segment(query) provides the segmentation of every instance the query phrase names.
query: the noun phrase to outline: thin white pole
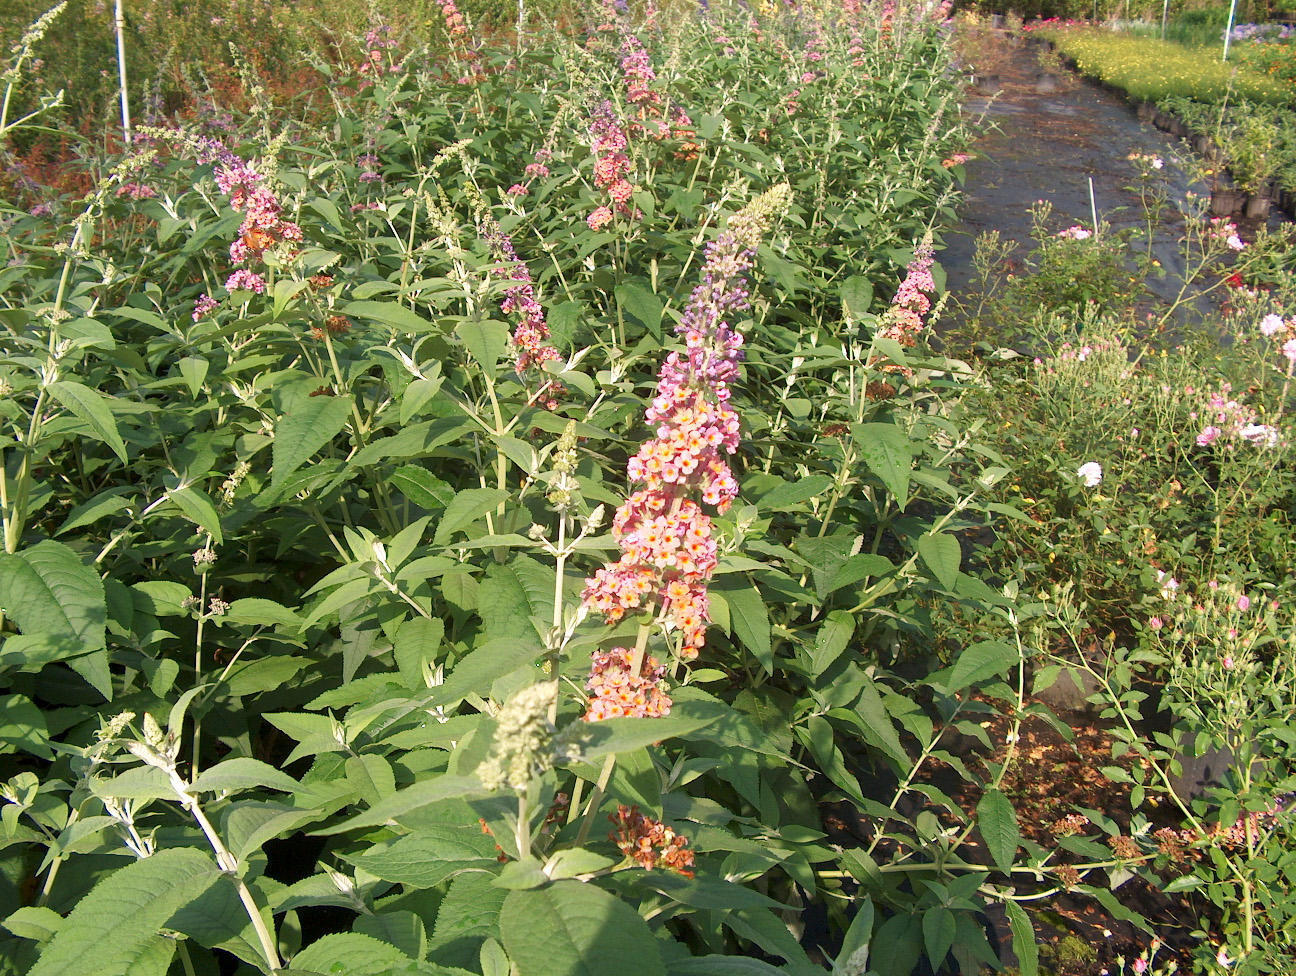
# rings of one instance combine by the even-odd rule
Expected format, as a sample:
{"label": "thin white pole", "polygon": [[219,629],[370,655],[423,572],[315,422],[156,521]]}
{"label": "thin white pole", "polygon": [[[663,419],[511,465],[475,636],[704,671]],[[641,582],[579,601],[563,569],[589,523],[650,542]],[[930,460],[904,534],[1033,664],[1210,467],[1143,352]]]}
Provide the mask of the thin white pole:
{"label": "thin white pole", "polygon": [[1224,39],[1223,55],[1222,60],[1227,62],[1228,58],[1231,36],[1235,23],[1237,0],[1231,0],[1230,5],[1228,23]]}
{"label": "thin white pole", "polygon": [[124,138],[126,146],[130,146],[132,141],[130,112],[128,94],[126,61],[124,39],[124,23],[123,0],[116,0],[115,7],[115,25],[119,70],[119,78],[122,124]]}

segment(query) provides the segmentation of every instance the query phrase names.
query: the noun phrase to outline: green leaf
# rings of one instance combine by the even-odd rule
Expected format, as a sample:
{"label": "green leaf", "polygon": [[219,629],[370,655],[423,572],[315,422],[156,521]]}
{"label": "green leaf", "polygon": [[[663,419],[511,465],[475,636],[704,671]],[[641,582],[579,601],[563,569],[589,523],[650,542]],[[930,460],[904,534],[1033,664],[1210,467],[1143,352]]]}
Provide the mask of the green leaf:
{"label": "green leaf", "polygon": [[832,970],[832,976],[866,976],[875,916],[874,906],[871,898],[865,895],[856,899],[858,909],[847,931]]}
{"label": "green leaf", "polygon": [[236,666],[221,682],[222,690],[231,697],[238,697],[266,692],[283,686],[309,663],[307,658],[292,656],[277,656],[255,660]]}
{"label": "green leaf", "polygon": [[374,754],[347,757],[345,764],[345,778],[348,783],[370,807],[396,792],[394,773],[390,764],[382,757]]}
{"label": "green leaf", "polygon": [[243,801],[233,803],[223,812],[221,833],[231,851],[241,860],[260,849],[265,842],[309,822],[323,818],[324,814],[317,810],[305,809],[271,801]]}
{"label": "green leaf", "polygon": [[276,602],[262,598],[241,598],[232,603],[220,621],[224,624],[233,623],[246,625],[275,627],[290,632],[298,632],[303,623],[296,613]]}
{"label": "green leaf", "polygon": [[644,920],[627,904],[595,886],[573,881],[560,881],[544,889],[511,891],[504,902],[499,921],[503,945],[520,976],[632,976],[666,976],[657,943]]}
{"label": "green leaf", "polygon": [[126,447],[108,405],[108,397],[77,382],[71,381],[56,381],[46,385],[46,389],[59,403],[91,429],[97,439],[108,445],[123,463],[129,462]]}
{"label": "green leaf", "polygon": [[497,678],[510,674],[538,658],[544,652],[537,637],[529,640],[507,638],[489,641],[478,647],[458,662],[442,685],[431,690],[433,704],[449,709],[471,694],[487,695],[491,686]]}
{"label": "green leaf", "polygon": [[348,832],[358,828],[377,826],[437,802],[454,798],[475,798],[490,794],[475,777],[441,775],[430,779],[421,781],[396,792],[364,813],[343,822],[314,833],[321,835],[329,835]]}
{"label": "green leaf", "polygon": [[1020,656],[1018,649],[1007,643],[996,641],[981,641],[961,652],[952,667],[943,673],[941,683],[947,694],[951,694],[977,683],[1001,674],[1019,662]]}
{"label": "green leaf", "polygon": [[549,859],[545,869],[549,877],[554,880],[561,880],[595,872],[613,866],[616,862],[613,858],[582,848],[565,848],[558,851]]}
{"label": "green leaf", "polygon": [[841,298],[849,317],[855,321],[859,321],[868,311],[872,301],[873,293],[873,283],[866,275],[854,275],[844,280],[841,291]]}
{"label": "green leaf", "polygon": [[728,605],[732,629],[743,645],[747,647],[768,675],[774,671],[770,621],[764,601],[756,587],[743,581],[728,578],[710,588],[712,596],[719,594]]}
{"label": "green leaf", "polygon": [[191,487],[172,489],[168,494],[168,498],[177,506],[186,517],[212,536],[213,541],[218,545],[223,543],[220,519],[215,507],[208,496],[201,491]]}
{"label": "green leaf", "polygon": [[84,564],[76,552],[62,543],[46,540],[16,554],[0,554],[0,605],[24,635],[49,637],[65,644],[72,655],[104,648],[107,614],[104,584],[96,572]]}
{"label": "green leaf", "polygon": [[399,467],[388,476],[388,481],[411,501],[430,512],[442,511],[454,497],[454,491],[448,483],[434,476],[425,469],[416,465],[410,464]]}
{"label": "green leaf", "polygon": [[860,697],[855,706],[856,713],[862,721],[865,739],[907,769],[910,760],[901,743],[879,693],[872,680],[868,679],[862,687]]}
{"label": "green leaf", "polygon": [[1038,946],[1032,924],[1024,909],[1016,901],[1006,898],[1003,904],[1012,933],[1012,943],[1013,953],[1017,956],[1020,976],[1039,976]]}
{"label": "green leaf", "polygon": [[961,557],[961,550],[958,542],[953,536],[943,532],[929,532],[918,539],[917,550],[923,560],[943,587],[948,590],[953,590],[957,582]]}
{"label": "green leaf", "polygon": [[356,933],[339,933],[324,936],[301,951],[292,960],[293,968],[326,974],[331,973],[343,973],[347,976],[380,976],[392,970],[399,971],[410,967],[411,958],[395,946],[372,936]]}
{"label": "green leaf", "polygon": [[54,757],[49,745],[49,732],[43,712],[26,697],[19,695],[0,696],[0,743],[4,743],[4,748],[0,748],[0,752],[24,751],[51,761]]}
{"label": "green leaf", "polygon": [[291,777],[262,761],[247,757],[240,757],[223,761],[203,771],[190,787],[190,792],[233,792],[250,789],[267,788],[294,793],[301,788],[299,783]]}
{"label": "green leaf", "polygon": [[207,360],[200,357],[185,357],[180,359],[177,365],[193,397],[197,398],[208,372],[209,364]]}
{"label": "green leaf", "polygon": [[494,371],[499,361],[507,351],[510,333],[508,327],[502,323],[491,321],[476,322],[465,320],[458,325],[455,330],[471,357],[489,373]]}
{"label": "green leaf", "polygon": [[54,534],[59,535],[72,529],[88,525],[132,506],[132,499],[122,496],[135,490],[127,485],[98,493],[86,502],[73,509]]}
{"label": "green leaf", "polygon": [[987,789],[977,806],[978,825],[989,852],[997,867],[1006,874],[1010,874],[1013,863],[1021,838],[1017,818],[1010,800],[998,789]]}
{"label": "green leaf", "polygon": [[894,424],[876,423],[852,425],[852,436],[862,456],[872,473],[880,479],[896,499],[897,505],[901,511],[907,506],[912,460],[912,448],[908,435]]}
{"label": "green leaf", "polygon": [[106,877],[81,899],[40,955],[28,976],[125,976],[149,948],[155,936],[177,910],[198,897],[223,874],[209,857],[191,848],[164,849],[148,858],[129,863]]}
{"label": "green leaf", "polygon": [[323,397],[306,398],[293,412],[280,418],[276,424],[272,450],[272,485],[279,485],[343,430],[352,415],[353,404],[349,396]]}
{"label": "green leaf", "polygon": [[814,475],[789,483],[785,482],[759,498],[757,504],[763,512],[779,512],[818,496],[832,487],[833,479],[825,475]]}
{"label": "green leaf", "polygon": [[108,777],[95,777],[90,782],[91,791],[97,796],[130,799],[164,798],[173,800],[177,797],[168,777],[162,770],[152,766],[140,766],[130,768],[114,776]]}
{"label": "green leaf", "polygon": [[817,630],[814,647],[811,653],[811,667],[815,676],[822,674],[848,647],[855,630],[855,616],[843,610],[833,610]]}
{"label": "green leaf", "polygon": [[922,928],[927,958],[934,970],[940,970],[952,946],[957,927],[952,911],[942,906],[936,906],[923,913]]}
{"label": "green leaf", "polygon": [[429,619],[418,617],[407,621],[401,625],[394,641],[394,657],[406,688],[412,690],[426,688],[424,669],[435,664],[446,627],[440,618]]}
{"label": "green leaf", "polygon": [[638,279],[630,279],[616,286],[615,295],[619,308],[627,321],[645,330],[655,339],[660,340],[662,336],[661,325],[664,305],[660,297],[653,292],[648,282]]}
{"label": "green leaf", "polygon": [[591,762],[612,754],[630,752],[675,737],[684,737],[715,722],[718,717],[718,712],[707,715],[681,715],[673,714],[656,718],[613,718],[587,724],[573,732],[574,740],[580,744],[582,761]]}
{"label": "green leaf", "polygon": [[784,976],[784,971],[760,960],[739,956],[708,955],[678,959],[667,962],[666,967],[667,976]]}
{"label": "green leaf", "polygon": [[49,908],[29,906],[20,908],[3,921],[4,927],[21,938],[30,939],[43,943],[47,942],[53,937],[64,922],[63,917]]}
{"label": "green leaf", "polygon": [[362,300],[351,302],[339,309],[342,314],[356,318],[374,321],[400,331],[413,334],[441,331],[434,323],[402,305],[394,302],[387,302]]}
{"label": "green leaf", "polygon": [[[229,877],[222,877],[202,893],[199,897],[178,909],[165,924],[167,928],[182,933],[206,948],[222,948],[260,970],[266,966],[259,948],[259,941],[235,886]],[[261,914],[268,927],[273,929],[271,916],[263,909]]]}
{"label": "green leaf", "polygon": [[464,529],[496,508],[509,497],[509,491],[502,489],[479,488],[460,491],[449,504],[437,527],[433,543],[441,547],[447,545],[455,532]]}
{"label": "green leaf", "polygon": [[358,917],[352,927],[354,932],[371,936],[396,947],[412,959],[422,960],[426,950],[426,937],[424,924],[421,918],[412,911],[398,910]]}

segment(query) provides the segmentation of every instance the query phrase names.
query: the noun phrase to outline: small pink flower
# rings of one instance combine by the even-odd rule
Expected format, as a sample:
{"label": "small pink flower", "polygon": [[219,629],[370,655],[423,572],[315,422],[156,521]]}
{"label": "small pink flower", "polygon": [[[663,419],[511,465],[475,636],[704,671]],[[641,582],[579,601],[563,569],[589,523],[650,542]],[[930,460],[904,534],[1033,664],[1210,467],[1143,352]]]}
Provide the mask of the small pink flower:
{"label": "small pink flower", "polygon": [[1289,339],[1282,347],[1282,352],[1292,365],[1296,367],[1296,339]]}
{"label": "small pink flower", "polygon": [[1084,240],[1092,237],[1092,232],[1077,225],[1074,225],[1060,232],[1057,236],[1065,239],[1078,240]]}
{"label": "small pink flower", "polygon": [[510,196],[517,197],[521,197],[527,195],[529,191],[525,185],[521,184],[514,184],[508,188],[507,192]]}
{"label": "small pink flower", "polygon": [[605,206],[601,206],[595,210],[587,217],[586,222],[590,229],[594,231],[600,230],[608,224],[613,218],[612,210]]}
{"label": "small pink flower", "polygon": [[1280,316],[1271,313],[1265,316],[1260,323],[1259,330],[1261,334],[1267,337],[1272,336],[1284,328],[1284,324],[1283,320]]}
{"label": "small pink flower", "polygon": [[196,322],[216,308],[219,303],[203,292],[196,301],[192,314],[192,319]]}
{"label": "small pink flower", "polygon": [[1163,620],[1159,616],[1154,616],[1149,619],[1148,624],[1149,628],[1155,631],[1159,631],[1163,628],[1164,624]]}
{"label": "small pink flower", "polygon": [[1146,972],[1147,968],[1147,962],[1141,958],[1134,960],[1132,969],[1135,974],[1142,974]]}
{"label": "small pink flower", "polygon": [[1251,604],[1249,597],[1245,595],[1241,595],[1238,599],[1236,605],[1238,610],[1243,611],[1248,610]]}
{"label": "small pink flower", "polygon": [[1239,251],[1243,249],[1248,245],[1236,234],[1230,234],[1226,241],[1228,247],[1234,250]]}
{"label": "small pink flower", "polygon": [[266,282],[260,275],[245,269],[239,269],[228,278],[225,284],[226,290],[232,293],[238,290],[247,290],[259,294],[263,294],[266,287]]}
{"label": "small pink flower", "polygon": [[1212,425],[1204,428],[1199,434],[1196,439],[1197,446],[1208,446],[1216,440],[1222,432],[1220,428]]}

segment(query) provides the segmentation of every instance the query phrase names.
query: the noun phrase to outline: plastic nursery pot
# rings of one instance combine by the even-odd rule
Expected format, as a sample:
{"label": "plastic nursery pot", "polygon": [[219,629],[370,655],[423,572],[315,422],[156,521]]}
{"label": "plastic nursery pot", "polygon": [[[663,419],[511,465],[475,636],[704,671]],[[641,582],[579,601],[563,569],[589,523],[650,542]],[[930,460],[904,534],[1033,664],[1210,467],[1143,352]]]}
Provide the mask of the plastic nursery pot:
{"label": "plastic nursery pot", "polygon": [[1242,191],[1235,189],[1217,189],[1211,192],[1210,210],[1211,216],[1230,216],[1240,213],[1246,204],[1247,195]]}
{"label": "plastic nursery pot", "polygon": [[1270,196],[1267,194],[1252,194],[1247,196],[1245,207],[1245,216],[1248,218],[1263,218],[1268,216],[1271,201]]}

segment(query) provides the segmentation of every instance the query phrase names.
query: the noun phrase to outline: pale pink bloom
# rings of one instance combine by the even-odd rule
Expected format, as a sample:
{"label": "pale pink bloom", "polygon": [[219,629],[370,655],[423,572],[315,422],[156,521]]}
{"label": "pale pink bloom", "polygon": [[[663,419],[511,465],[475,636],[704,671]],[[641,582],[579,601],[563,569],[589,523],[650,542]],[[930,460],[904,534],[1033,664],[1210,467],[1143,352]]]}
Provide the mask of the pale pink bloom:
{"label": "pale pink bloom", "polygon": [[529,192],[527,187],[522,184],[514,184],[508,188],[507,193],[512,196],[517,197],[525,196]]}
{"label": "pale pink bloom", "polygon": [[1228,955],[1225,947],[1221,947],[1218,952],[1216,958],[1217,964],[1224,967],[1228,967],[1232,965],[1234,961]]}
{"label": "pale pink bloom", "polygon": [[1080,240],[1085,240],[1092,236],[1092,232],[1077,225],[1074,225],[1058,233],[1058,236],[1065,239]]}
{"label": "pale pink bloom", "polygon": [[1242,594],[1238,599],[1236,605],[1238,610],[1245,611],[1249,609],[1251,602],[1248,596]]}
{"label": "pale pink bloom", "polygon": [[1289,362],[1296,366],[1296,339],[1289,339],[1282,347],[1282,351],[1285,357],[1288,358]]}
{"label": "pale pink bloom", "polygon": [[232,293],[238,290],[246,290],[261,294],[265,291],[266,283],[263,277],[246,269],[239,269],[228,278],[225,284],[226,290]]}
{"label": "pale pink bloom", "polygon": [[1204,428],[1199,434],[1196,439],[1198,446],[1208,446],[1216,440],[1222,432],[1220,428],[1212,425]]}
{"label": "pale pink bloom", "polygon": [[1234,250],[1240,251],[1248,245],[1236,234],[1230,234],[1226,241],[1228,247]]}
{"label": "pale pink bloom", "polygon": [[1259,330],[1261,334],[1267,337],[1271,337],[1285,327],[1282,317],[1272,313],[1265,316],[1260,323]]}
{"label": "pale pink bloom", "polygon": [[1154,616],[1149,619],[1148,624],[1149,628],[1155,631],[1158,631],[1163,628],[1164,624],[1163,620],[1159,616]]}
{"label": "pale pink bloom", "polygon": [[600,206],[587,217],[586,222],[591,230],[598,231],[608,224],[613,218],[612,210],[605,206]]}
{"label": "pale pink bloom", "polygon": [[1147,962],[1141,958],[1134,960],[1132,969],[1135,974],[1142,974],[1146,972],[1147,968]]}
{"label": "pale pink bloom", "polygon": [[1103,473],[1101,465],[1096,462],[1087,462],[1081,465],[1077,471],[1077,475],[1086,487],[1095,487],[1101,483]]}

